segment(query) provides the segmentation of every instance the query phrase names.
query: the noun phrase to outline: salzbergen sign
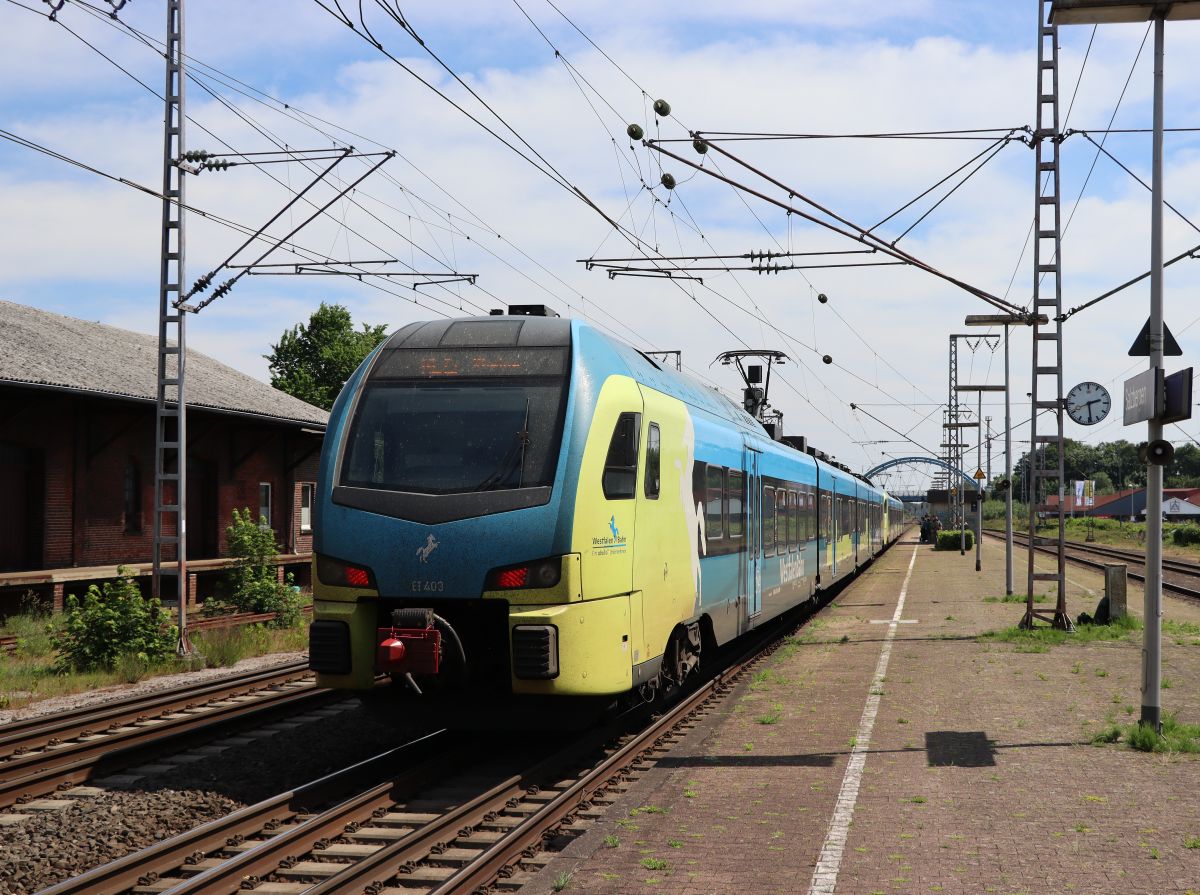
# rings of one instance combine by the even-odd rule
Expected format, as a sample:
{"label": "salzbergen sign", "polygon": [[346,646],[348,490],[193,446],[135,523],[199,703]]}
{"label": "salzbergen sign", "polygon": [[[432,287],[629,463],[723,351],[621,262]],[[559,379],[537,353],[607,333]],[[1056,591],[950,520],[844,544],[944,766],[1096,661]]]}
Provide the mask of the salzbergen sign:
{"label": "salzbergen sign", "polygon": [[1157,417],[1161,411],[1162,381],[1163,370],[1154,367],[1124,382],[1124,403],[1123,424],[1128,425],[1151,420]]}

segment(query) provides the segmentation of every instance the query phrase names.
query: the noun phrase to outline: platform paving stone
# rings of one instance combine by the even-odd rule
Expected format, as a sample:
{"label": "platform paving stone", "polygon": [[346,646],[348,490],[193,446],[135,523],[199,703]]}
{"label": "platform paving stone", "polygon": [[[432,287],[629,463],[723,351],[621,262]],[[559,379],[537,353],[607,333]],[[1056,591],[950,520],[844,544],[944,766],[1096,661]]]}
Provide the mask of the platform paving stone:
{"label": "platform paving stone", "polygon": [[[1148,755],[1117,745],[1092,746],[1092,736],[1110,722],[1136,720],[1140,704],[1140,631],[1125,640],[1065,644],[1036,652],[978,635],[1016,625],[1024,606],[1004,601],[1003,544],[985,540],[982,572],[975,573],[973,555],[934,551],[906,537],[826,607],[729,699],[621,796],[591,830],[567,847],[524,890],[532,895],[553,891],[615,893],[669,892],[684,895],[835,892],[856,895],[919,893],[1062,893],[1068,895],[1200,892],[1200,755]],[[917,555],[883,681],[876,692],[878,705],[840,864],[813,881],[913,550]],[[1163,706],[1191,724],[1200,722],[1200,635],[1165,635]],[[1069,613],[1093,612],[1104,583],[1100,574],[1069,565]],[[1167,595],[1163,613],[1173,621],[1200,623],[1200,605]],[[1130,581],[1129,606],[1140,615],[1141,587]],[[1026,558],[1017,549],[1016,584],[1022,589]]]}

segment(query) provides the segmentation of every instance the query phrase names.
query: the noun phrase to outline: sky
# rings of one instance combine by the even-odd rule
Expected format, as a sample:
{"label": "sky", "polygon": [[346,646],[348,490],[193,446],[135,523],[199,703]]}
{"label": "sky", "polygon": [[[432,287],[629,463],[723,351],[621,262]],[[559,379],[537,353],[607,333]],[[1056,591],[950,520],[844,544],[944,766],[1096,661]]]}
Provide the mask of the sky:
{"label": "sky", "polygon": [[[1021,139],[1034,122],[1038,11],[1034,0],[762,1],[747,7],[709,0],[683,4],[649,0],[540,0],[395,3],[344,3],[352,28],[332,0],[191,0],[186,9],[188,148],[232,152],[341,149],[397,154],[295,236],[304,255],[278,249],[266,261],[391,259],[394,272],[477,274],[475,283],[412,286],[415,277],[248,276],[188,322],[189,346],[265,380],[269,347],[324,300],[347,305],[355,320],[397,328],[414,320],[482,313],[505,304],[544,303],[565,316],[582,317],[642,350],[681,350],[687,371],[735,395],[742,385],[730,368],[711,363],[722,350],[752,347],[786,352],[770,396],[789,434],[799,434],[859,471],[892,457],[940,452],[949,335],[964,332],[963,316],[995,310],[973,295],[910,265],[779,271],[691,271],[696,280],[605,275],[580,259],[852,250],[862,246],[779,207],[806,197],[950,275],[1022,307],[1030,303],[1034,278],[1029,240],[1035,193],[1034,154]],[[0,128],[110,175],[157,190],[161,184],[162,2],[106,0],[67,0],[51,22],[44,0],[0,0]],[[160,202],[124,184],[0,139],[0,298],[145,332],[156,327]],[[1077,132],[1062,141],[1063,306],[1072,308],[1149,269],[1149,191]],[[1150,127],[1153,53],[1145,24],[1060,29],[1060,87],[1064,128],[1085,131],[1140,179],[1149,182],[1150,136],[1103,132]],[[258,228],[314,178],[318,163],[243,166],[187,177],[188,216],[187,281],[216,269],[244,239],[215,218]],[[1121,425],[1120,383],[1146,365],[1126,352],[1149,312],[1145,282],[1074,316],[1064,326],[1065,388],[1092,379],[1113,392],[1113,412],[1098,426],[1067,425],[1067,436],[1090,442],[1145,436]],[[1200,134],[1184,131],[1166,137],[1167,258],[1200,245]],[[1200,127],[1200,23],[1172,22],[1166,36],[1166,123],[1173,128]],[[1188,365],[1198,342],[1200,266],[1186,258],[1166,271],[1166,321],[1185,351],[1167,370]],[[278,239],[362,173],[375,157],[346,159],[266,230]],[[1011,337],[1014,452],[1028,446],[1030,337],[1025,329]],[[732,140],[732,133],[849,134],[968,130],[989,140],[848,139]],[[1003,353],[978,340],[960,343],[960,382],[1002,384]],[[812,264],[887,260],[878,255],[794,255]],[[631,122],[662,143],[679,161],[626,137]],[[984,408],[994,433],[1003,429],[1002,396],[990,394]],[[924,485],[928,470],[897,472],[892,487]],[[714,148],[702,156],[691,147],[690,132],[708,133]],[[1199,428],[1189,421],[1166,434],[1182,444]],[[684,267],[748,264],[736,261],[676,262]],[[654,114],[657,98],[670,103],[670,115]]]}

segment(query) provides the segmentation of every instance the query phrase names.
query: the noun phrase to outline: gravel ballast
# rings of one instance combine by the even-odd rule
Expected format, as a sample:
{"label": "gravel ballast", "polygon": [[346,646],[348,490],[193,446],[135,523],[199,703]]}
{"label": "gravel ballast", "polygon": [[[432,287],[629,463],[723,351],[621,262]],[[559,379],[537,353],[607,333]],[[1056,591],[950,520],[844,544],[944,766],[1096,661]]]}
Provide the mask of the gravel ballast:
{"label": "gravel ballast", "polygon": [[[362,707],[355,698],[336,704],[342,711],[230,746],[221,752],[108,789],[101,795],[76,798],[65,810],[30,813],[28,819],[0,827],[0,895],[26,895],[252,803],[292,789],[412,739],[413,730],[406,731]],[[11,813],[28,813],[15,805]],[[102,780],[88,785],[104,785]]]}

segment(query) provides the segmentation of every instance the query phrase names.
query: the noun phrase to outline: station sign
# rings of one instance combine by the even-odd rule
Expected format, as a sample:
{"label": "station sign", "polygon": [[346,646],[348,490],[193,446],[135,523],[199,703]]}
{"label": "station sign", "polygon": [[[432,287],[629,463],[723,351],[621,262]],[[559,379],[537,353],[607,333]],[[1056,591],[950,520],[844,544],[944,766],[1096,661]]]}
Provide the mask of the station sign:
{"label": "station sign", "polygon": [[1123,386],[1124,398],[1123,425],[1129,425],[1152,420],[1159,416],[1162,407],[1163,381],[1163,371],[1159,368],[1152,368],[1125,381]]}

